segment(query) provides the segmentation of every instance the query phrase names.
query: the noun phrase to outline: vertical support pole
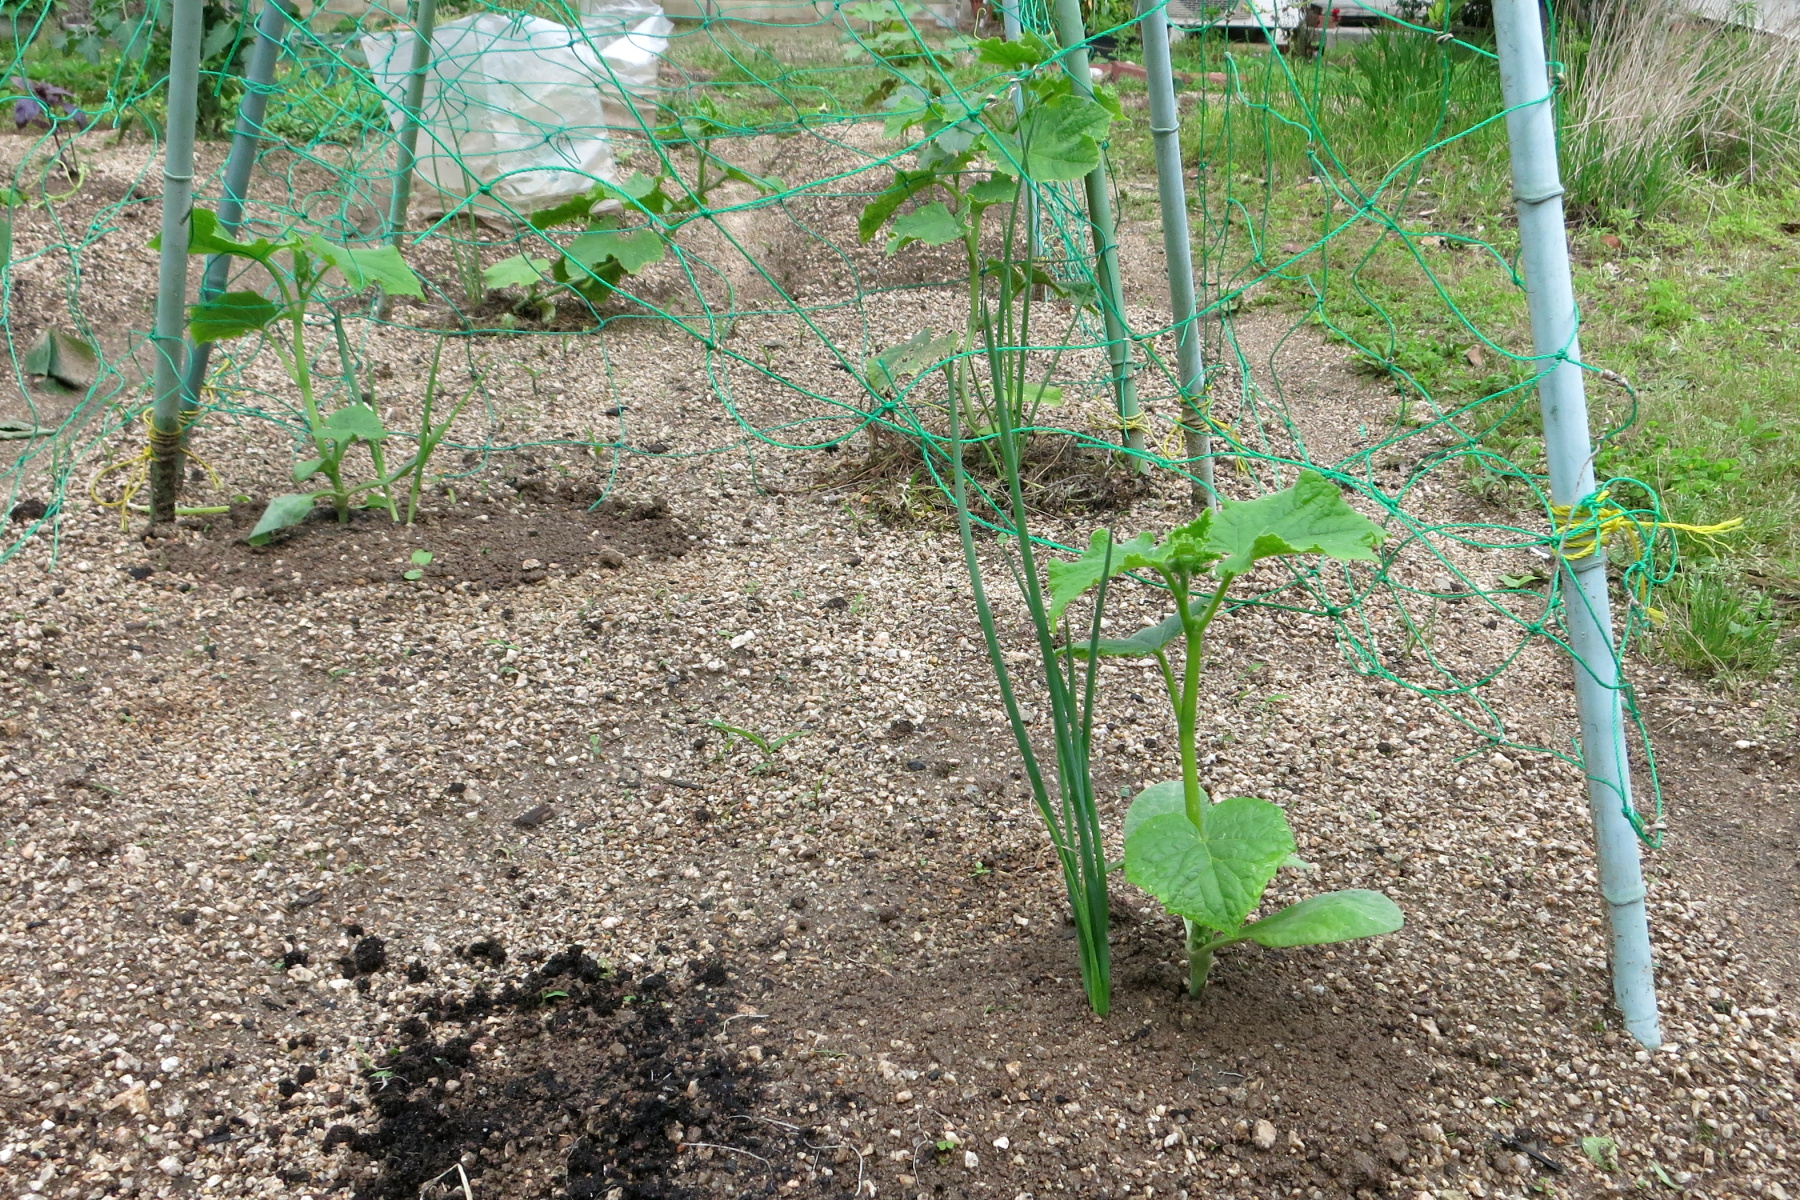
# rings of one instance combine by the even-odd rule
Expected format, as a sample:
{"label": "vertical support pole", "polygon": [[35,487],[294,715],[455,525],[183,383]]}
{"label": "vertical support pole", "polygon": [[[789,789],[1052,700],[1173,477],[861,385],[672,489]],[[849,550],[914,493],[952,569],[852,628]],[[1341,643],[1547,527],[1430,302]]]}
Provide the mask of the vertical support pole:
{"label": "vertical support pole", "polygon": [[156,352],[149,471],[152,524],[173,520],[181,476],[180,450],[183,376],[186,356],[187,253],[192,203],[194,146],[203,0],[173,0],[170,39],[158,285],[152,343]]}
{"label": "vertical support pole", "polygon": [[414,0],[412,23],[415,35],[405,92],[403,123],[399,135],[395,185],[392,195],[388,223],[392,242],[398,248],[402,243],[408,218],[412,180],[432,38],[434,34],[437,0]]}
{"label": "vertical support pole", "polygon": [[[414,39],[403,104],[403,121],[399,136],[396,160],[396,175],[388,217],[388,225],[391,242],[396,248],[402,247],[409,213],[411,189],[432,38],[434,34],[437,0],[413,0],[413,17]],[[376,303],[376,315],[385,321],[390,310],[391,298],[384,292]]]}
{"label": "vertical support pole", "polygon": [[[1085,177],[1084,186],[1097,263],[1103,316],[1118,411],[1124,429],[1126,446],[1136,453],[1138,470],[1147,469],[1148,464],[1141,456],[1145,443],[1131,358],[1131,342],[1124,318],[1124,300],[1119,272],[1117,239],[1106,168],[1104,160]],[[1092,85],[1080,0],[1055,0],[1053,14],[1057,36],[1064,53],[1064,64],[1077,94],[1092,98]]]}
{"label": "vertical support pole", "polygon": [[[1554,120],[1538,0],[1495,0],[1493,10],[1521,239],[1521,252],[1536,357],[1549,369],[1538,383],[1553,503],[1572,506],[1592,497],[1596,485],[1582,371],[1579,367],[1578,321],[1569,264]],[[1565,584],[1565,623],[1575,660],[1575,680],[1589,803],[1596,836],[1599,880],[1610,918],[1612,989],[1628,1032],[1645,1048],[1655,1049],[1661,1042],[1643,880],[1635,832],[1623,811],[1631,796],[1604,552],[1597,545],[1590,554],[1561,560]]]}
{"label": "vertical support pole", "polygon": [[1018,41],[1022,30],[1017,8],[1018,0],[997,0],[1002,15],[1003,33],[1004,41]]}
{"label": "vertical support pole", "polygon": [[1165,0],[1140,0],[1140,31],[1147,82],[1148,104],[1172,314],[1177,330],[1178,387],[1183,401],[1184,451],[1198,480],[1193,487],[1195,504],[1216,508],[1210,433],[1202,423],[1200,412],[1205,388],[1203,354],[1198,323],[1190,235],[1179,140],[1179,112],[1174,88]]}
{"label": "vertical support pole", "polygon": [[[242,221],[244,200],[261,141],[262,127],[272,86],[276,63],[289,15],[285,0],[266,0],[257,21],[245,77],[246,90],[238,112],[224,173],[223,192],[217,212],[222,234],[234,236]],[[183,401],[184,426],[190,422],[205,383],[212,343],[195,345],[189,355]],[[201,302],[212,300],[223,292],[230,272],[231,256],[220,254],[209,257],[200,288]]]}

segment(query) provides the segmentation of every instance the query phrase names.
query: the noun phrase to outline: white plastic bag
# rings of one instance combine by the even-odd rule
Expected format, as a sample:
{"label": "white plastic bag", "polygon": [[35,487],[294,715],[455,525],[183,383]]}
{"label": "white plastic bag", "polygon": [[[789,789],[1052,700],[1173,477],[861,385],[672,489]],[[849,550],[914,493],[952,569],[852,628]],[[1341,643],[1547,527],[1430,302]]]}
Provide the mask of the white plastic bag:
{"label": "white plastic bag", "polygon": [[612,76],[602,88],[608,121],[617,128],[635,129],[658,124],[654,101],[659,82],[659,68],[675,28],[656,0],[581,0],[580,17],[583,30],[599,51]]}
{"label": "white plastic bag", "polygon": [[[476,15],[448,22],[435,29],[425,81],[416,162],[415,198],[420,212],[444,212],[485,186],[490,195],[477,198],[471,207],[488,212],[530,212],[587,192],[596,180],[614,181],[618,177],[607,126],[639,127],[630,105],[654,94],[658,59],[672,29],[658,6],[621,29],[575,29],[525,13]],[[394,128],[399,129],[414,39],[403,32],[365,35],[360,42]]]}

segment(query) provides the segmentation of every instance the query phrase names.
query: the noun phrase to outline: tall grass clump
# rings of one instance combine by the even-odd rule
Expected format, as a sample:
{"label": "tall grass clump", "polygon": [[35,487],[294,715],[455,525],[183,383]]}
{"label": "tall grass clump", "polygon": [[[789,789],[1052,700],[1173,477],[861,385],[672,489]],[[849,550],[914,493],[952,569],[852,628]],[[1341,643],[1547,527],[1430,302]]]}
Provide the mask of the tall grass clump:
{"label": "tall grass clump", "polygon": [[1679,11],[1669,0],[1648,0],[1637,4],[1605,6],[1596,13],[1585,39],[1573,38],[1565,47],[1568,90],[1563,115],[1565,179],[1571,210],[1582,218],[1612,221],[1652,218],[1667,207],[1689,182],[1700,179],[1769,184],[1790,176],[1800,164],[1800,38],[1698,19]]}

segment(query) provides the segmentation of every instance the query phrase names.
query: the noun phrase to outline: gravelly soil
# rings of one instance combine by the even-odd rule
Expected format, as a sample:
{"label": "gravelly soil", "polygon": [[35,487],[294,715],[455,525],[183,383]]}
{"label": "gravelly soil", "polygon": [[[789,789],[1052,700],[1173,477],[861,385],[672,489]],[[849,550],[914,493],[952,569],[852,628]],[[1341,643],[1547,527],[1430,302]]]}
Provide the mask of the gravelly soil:
{"label": "gravelly soil", "polygon": [[[645,451],[611,462],[540,448],[535,465],[683,532],[664,551],[596,560],[466,588],[318,570],[310,593],[211,565],[270,561],[191,527],[147,545],[105,513],[72,510],[3,568],[9,619],[0,742],[0,1180],[16,1196],[417,1194],[472,1195],[1256,1196],[1584,1196],[1639,1189],[1705,1198],[1794,1195],[1796,1037],[1791,928],[1792,723],[1779,690],[1718,698],[1641,667],[1652,718],[1684,725],[1667,743],[1672,850],[1649,860],[1667,1045],[1639,1052],[1616,1031],[1580,774],[1553,756],[1496,749],[1413,694],[1360,677],[1321,617],[1246,608],[1222,620],[1207,671],[1205,784],[1284,803],[1317,873],[1278,880],[1271,901],[1340,886],[1382,887],[1407,911],[1402,934],[1336,950],[1227,952],[1204,1002],[1179,997],[1179,927],[1122,882],[1115,891],[1116,1010],[1104,1021],[1082,1008],[1060,890],[978,650],[957,548],[943,525],[882,526],[849,494],[817,491],[824,455],[718,447],[737,436],[692,345],[643,325],[539,355],[526,343],[494,343],[564,378],[555,417],[531,411],[539,380],[496,373],[497,405],[519,441],[589,426]],[[1144,674],[1124,666],[1104,672],[1098,774],[1113,828],[1132,789],[1174,774],[1173,734]],[[1294,338],[1283,352],[1287,402],[1314,456],[1340,459],[1391,404],[1332,351]],[[1484,695],[1523,743],[1565,745],[1573,719],[1567,664],[1534,645]],[[229,490],[262,495],[281,484],[287,435],[246,422],[201,432]],[[1435,609],[1437,644],[1470,671],[1511,654],[1518,635],[1470,603]],[[736,333],[822,395],[842,376],[776,321],[742,320]],[[433,509],[530,527],[548,501],[493,474],[482,497],[433,495]],[[729,380],[735,416],[762,428],[825,417],[742,372]],[[941,296],[870,298],[864,314],[884,343],[952,310]],[[1160,484],[1110,520],[1157,529],[1185,514],[1186,496]],[[1432,521],[1480,517],[1476,501],[1442,481],[1409,494]],[[1123,629],[1160,614],[1156,596],[1120,591],[1112,619]],[[418,336],[388,330],[373,347],[396,361],[423,361]],[[714,721],[771,735],[803,730],[770,759]],[[1516,568],[1509,556],[1449,548],[1471,576]],[[404,534],[376,520],[331,537],[370,549]],[[1242,334],[1265,355],[1281,330],[1251,314]],[[1716,826],[1734,818],[1755,827],[1754,860]],[[1086,533],[1079,514],[1043,527],[1066,541]],[[1370,612],[1378,634],[1404,640],[1392,613]],[[629,411],[591,380],[631,389]],[[660,1133],[635,1117],[669,1105]]]}

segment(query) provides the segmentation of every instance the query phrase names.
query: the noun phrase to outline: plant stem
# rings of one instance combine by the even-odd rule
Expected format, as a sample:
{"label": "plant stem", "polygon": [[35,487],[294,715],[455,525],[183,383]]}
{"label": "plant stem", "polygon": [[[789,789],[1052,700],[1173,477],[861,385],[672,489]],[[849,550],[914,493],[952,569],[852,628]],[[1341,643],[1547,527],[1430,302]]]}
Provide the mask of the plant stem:
{"label": "plant stem", "polygon": [[[422,487],[424,469],[431,450],[431,415],[436,388],[443,341],[440,337],[436,344],[424,395],[419,448],[414,468],[408,503],[406,522],[409,526],[413,524]],[[535,374],[533,378],[535,389],[536,379]]]}
{"label": "plant stem", "polygon": [[1213,960],[1212,939],[1205,928],[1184,917],[1184,926],[1186,931],[1189,974],[1189,996],[1196,999],[1203,994]]}
{"label": "plant stem", "polygon": [[295,269],[295,292],[289,315],[292,328],[293,381],[299,390],[311,433],[322,464],[321,469],[331,483],[334,503],[340,523],[348,523],[348,495],[341,478],[342,451],[326,436],[313,392],[307,346],[304,333],[306,305],[311,293],[312,276],[303,250],[295,250],[293,254]]}
{"label": "plant stem", "polygon": [[1206,632],[1221,605],[1234,576],[1223,576],[1204,609],[1197,615],[1192,613],[1186,580],[1166,574],[1183,623],[1185,647],[1182,688],[1176,714],[1183,778],[1184,798],[1187,815],[1198,830],[1204,830],[1204,807],[1201,801],[1197,770],[1197,693]]}

